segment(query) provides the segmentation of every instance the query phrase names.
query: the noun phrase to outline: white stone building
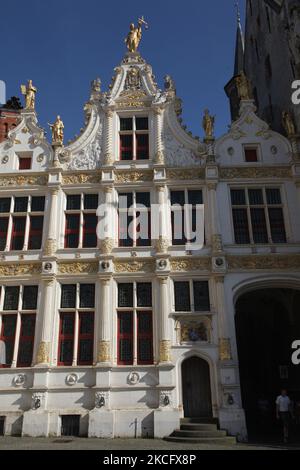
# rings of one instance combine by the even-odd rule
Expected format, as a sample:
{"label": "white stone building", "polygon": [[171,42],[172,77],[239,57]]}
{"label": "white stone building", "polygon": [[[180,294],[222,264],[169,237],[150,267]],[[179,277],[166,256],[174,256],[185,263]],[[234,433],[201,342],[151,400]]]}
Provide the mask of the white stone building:
{"label": "white stone building", "polygon": [[[86,125],[80,136],[67,146],[52,146],[48,143],[33,111],[21,110],[21,121],[0,146],[0,286],[0,340],[6,344],[6,363],[0,369],[0,421],[2,433],[41,436],[67,434],[71,426],[75,434],[103,437],[164,437],[177,428],[181,417],[218,418],[221,428],[241,438],[246,438],[247,430],[241,394],[235,320],[235,303],[249,291],[264,289],[299,289],[300,283],[300,162],[296,139],[289,140],[273,131],[256,116],[253,101],[241,101],[239,118],[221,138],[201,141],[187,132],[180,122],[181,105],[172,80],[167,76],[164,91],[158,89],[151,68],[138,53],[127,53],[117,69],[109,92],[103,94],[97,82],[93,82],[90,100],[85,106]],[[201,250],[188,250],[184,241],[173,240],[171,206],[175,203],[205,204],[205,244]],[[164,235],[157,240],[121,239],[127,224],[138,216],[138,203],[144,203],[149,214],[151,204],[160,204],[164,211],[160,221]],[[114,235],[98,242],[95,233],[97,207],[101,203],[107,204]],[[120,196],[125,194],[134,207],[130,220],[120,222],[116,213]],[[251,338],[252,350],[256,342]]]}

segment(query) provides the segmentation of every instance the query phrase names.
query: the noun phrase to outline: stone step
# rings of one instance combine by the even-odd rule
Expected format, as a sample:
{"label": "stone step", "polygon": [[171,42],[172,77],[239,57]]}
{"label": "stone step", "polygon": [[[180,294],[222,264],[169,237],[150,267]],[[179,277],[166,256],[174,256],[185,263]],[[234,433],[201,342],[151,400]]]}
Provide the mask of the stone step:
{"label": "stone step", "polygon": [[170,437],[165,437],[164,440],[172,442],[177,442],[189,444],[190,443],[200,443],[204,444],[223,445],[232,445],[236,444],[236,438],[227,436],[228,437],[218,437],[220,438],[214,437],[216,438],[210,437],[184,437],[168,436]]}
{"label": "stone step", "polygon": [[188,423],[184,424],[181,424],[180,428],[181,430],[200,431],[217,431],[217,429],[218,429],[216,424],[192,423]]}
{"label": "stone step", "polygon": [[202,417],[194,418],[184,417],[186,418],[181,418],[180,423],[181,421],[181,424],[193,423],[202,424],[200,423],[207,424],[218,424],[218,418],[210,418]]}
{"label": "stone step", "polygon": [[216,430],[212,431],[206,430],[185,430],[179,429],[181,430],[176,430],[172,433],[171,437],[192,437],[190,438],[199,437],[206,437],[211,438],[226,437],[228,432],[224,431]]}

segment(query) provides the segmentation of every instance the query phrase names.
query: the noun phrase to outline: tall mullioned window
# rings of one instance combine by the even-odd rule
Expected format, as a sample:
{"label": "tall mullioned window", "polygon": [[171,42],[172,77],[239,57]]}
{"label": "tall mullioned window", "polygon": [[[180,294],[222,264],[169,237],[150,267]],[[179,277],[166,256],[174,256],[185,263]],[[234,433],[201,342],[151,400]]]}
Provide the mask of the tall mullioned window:
{"label": "tall mullioned window", "polygon": [[188,280],[186,281],[174,281],[174,302],[175,312],[205,312],[210,311],[210,302],[208,281],[196,280]]}
{"label": "tall mullioned window", "polygon": [[19,286],[6,286],[1,288],[0,303],[0,340],[5,343],[6,363],[0,367],[29,367],[32,365],[35,330],[38,292],[38,286],[25,285]]}
{"label": "tall mullioned window", "polygon": [[[194,240],[189,235],[196,231],[196,206],[203,204],[202,190],[171,190],[170,194],[171,202],[171,212],[172,234],[172,245],[184,245],[188,242],[193,242]],[[184,210],[185,205],[191,205],[191,212]]]}
{"label": "tall mullioned window", "polygon": [[93,362],[94,338],[94,320],[95,298],[95,284],[63,284],[61,287],[61,301],[59,315],[59,330],[58,353],[58,365],[91,365]]}
{"label": "tall mullioned window", "polygon": [[124,193],[118,192],[119,202],[118,212],[119,222],[119,246],[127,247],[138,246],[151,246],[151,217],[150,192],[128,192]]}
{"label": "tall mullioned window", "polygon": [[120,117],[120,129],[119,133],[120,145],[120,160],[145,160],[149,159],[149,128],[148,117],[141,117],[135,116],[133,117]]}
{"label": "tall mullioned window", "polygon": [[41,249],[42,245],[43,228],[44,220],[45,196],[33,196],[19,196],[0,198],[0,251],[12,250]]}
{"label": "tall mullioned window", "polygon": [[153,364],[153,346],[152,291],[152,284],[147,282],[139,282],[135,283],[118,283],[118,309],[117,313],[118,319],[117,357],[119,365],[149,364]]}
{"label": "tall mullioned window", "polygon": [[231,189],[231,197],[235,242],[238,244],[249,244],[286,243],[286,235],[282,200],[280,188],[248,188],[246,189]]}
{"label": "tall mullioned window", "polygon": [[98,207],[98,194],[74,194],[66,196],[65,225],[65,237],[64,244],[65,248],[92,248],[97,246],[97,239],[96,230],[98,219],[96,215],[96,211]]}

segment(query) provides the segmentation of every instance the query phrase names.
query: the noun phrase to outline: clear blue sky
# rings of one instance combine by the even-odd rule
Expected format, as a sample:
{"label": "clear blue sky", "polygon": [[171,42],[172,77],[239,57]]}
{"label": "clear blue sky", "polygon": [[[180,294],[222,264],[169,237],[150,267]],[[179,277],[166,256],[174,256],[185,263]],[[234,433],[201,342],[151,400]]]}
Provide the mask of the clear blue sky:
{"label": "clear blue sky", "polygon": [[[15,0],[0,3],[1,28],[1,55],[0,78],[7,83],[7,96],[20,95],[20,84],[31,78],[38,88],[37,105],[38,118],[42,127],[47,127],[47,122],[52,122],[59,113],[65,124],[66,139],[72,138],[83,125],[83,106],[89,97],[90,81],[99,75],[106,90],[114,69],[120,63],[125,52],[124,39],[128,31],[129,24],[143,14],[151,27],[144,33],[140,48],[141,54],[152,66],[159,85],[163,87],[163,78],[167,73],[173,77],[177,86],[177,94],[183,99],[183,119],[189,130],[202,137],[201,125],[203,109],[207,107],[216,115],[216,132],[218,136],[226,132],[230,120],[228,103],[223,87],[232,76],[236,27],[234,0],[153,0],[149,1],[135,0],[126,1],[78,0]],[[244,14],[244,0],[240,0],[241,8]]]}

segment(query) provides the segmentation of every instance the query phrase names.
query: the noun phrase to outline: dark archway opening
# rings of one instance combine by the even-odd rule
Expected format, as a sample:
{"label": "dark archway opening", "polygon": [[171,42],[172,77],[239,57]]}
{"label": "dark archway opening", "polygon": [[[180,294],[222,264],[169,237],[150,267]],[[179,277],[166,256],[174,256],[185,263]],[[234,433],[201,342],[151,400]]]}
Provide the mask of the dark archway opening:
{"label": "dark archway opening", "polygon": [[209,367],[208,363],[203,359],[196,356],[186,359],[182,364],[182,387],[183,399],[184,415],[185,417],[208,418],[212,417],[211,392]]}
{"label": "dark archway opening", "polygon": [[236,314],[235,319],[243,406],[245,411],[248,433],[250,439],[276,440],[281,438],[281,429],[280,424],[276,419],[276,408],[275,401],[282,388],[287,388],[289,395],[293,402],[296,418],[291,427],[292,438],[299,440],[300,416],[300,366],[293,365],[291,360],[292,352],[291,346],[293,341],[300,338],[300,291],[289,289],[263,289],[246,293],[239,298],[236,304]]}

